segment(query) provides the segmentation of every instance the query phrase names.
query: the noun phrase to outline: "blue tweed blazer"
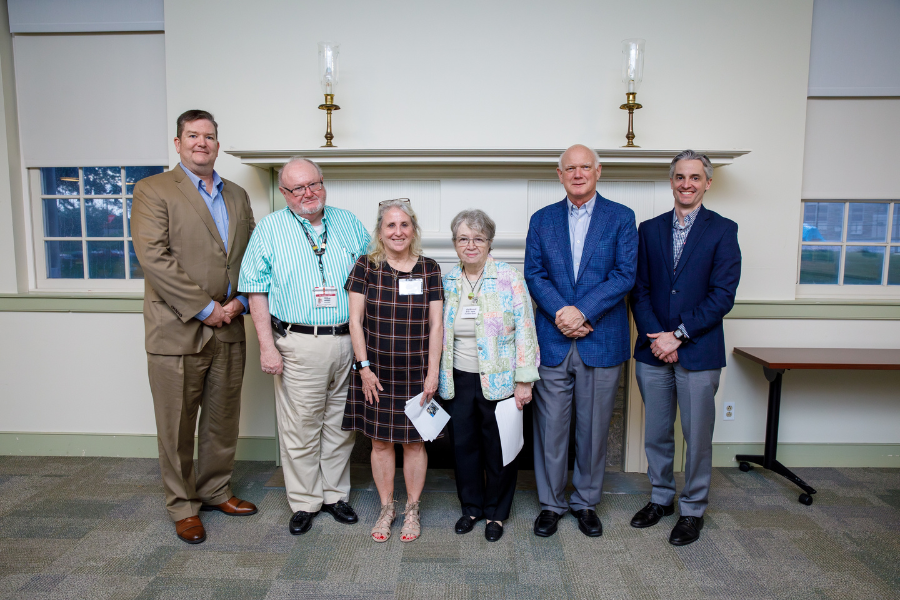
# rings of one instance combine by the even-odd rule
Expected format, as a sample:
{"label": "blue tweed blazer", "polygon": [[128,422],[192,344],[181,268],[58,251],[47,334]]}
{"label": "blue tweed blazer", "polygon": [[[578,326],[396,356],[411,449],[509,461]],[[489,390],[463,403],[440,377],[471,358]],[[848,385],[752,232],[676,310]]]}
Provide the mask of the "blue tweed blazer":
{"label": "blue tweed blazer", "polygon": [[535,319],[542,365],[557,366],[564,360],[571,345],[571,339],[564,336],[555,325],[555,312],[566,306],[576,306],[586,317],[595,331],[577,341],[578,352],[584,363],[592,367],[608,367],[617,365],[630,358],[630,334],[625,296],[634,286],[637,248],[637,232],[634,212],[629,208],[602,197],[598,192],[585,243],[578,275],[574,274],[568,223],[566,199],[539,210],[532,216],[527,236],[524,270],[527,284],[538,309]]}
{"label": "blue tweed blazer", "polygon": [[723,318],[732,309],[741,274],[741,255],[738,243],[738,227],[735,222],[701,206],[686,240],[677,268],[673,270],[673,210],[641,223],[639,230],[639,251],[636,283],[631,295],[632,310],[638,333],[633,355],[637,361],[656,366],[664,364],[655,357],[650,349],[651,341],[645,334],[673,330],[683,323],[690,339],[678,348],[679,363],[687,370],[707,370],[726,367]]}

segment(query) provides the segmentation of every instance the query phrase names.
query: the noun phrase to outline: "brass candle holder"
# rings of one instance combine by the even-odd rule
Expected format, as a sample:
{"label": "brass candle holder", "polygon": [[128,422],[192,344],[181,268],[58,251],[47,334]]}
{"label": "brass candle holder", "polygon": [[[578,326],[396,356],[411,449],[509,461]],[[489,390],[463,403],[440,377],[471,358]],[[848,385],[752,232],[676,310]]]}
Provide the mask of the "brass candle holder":
{"label": "brass candle holder", "polygon": [[627,143],[623,148],[639,148],[640,146],[635,145],[633,142],[635,136],[633,128],[633,115],[635,110],[642,108],[642,105],[636,102],[636,92],[626,93],[626,103],[621,105],[619,109],[628,110],[628,130],[626,135]]}
{"label": "brass candle holder", "polygon": [[325,103],[318,106],[319,109],[326,111],[327,117],[327,126],[325,136],[326,144],[320,147],[336,147],[332,142],[334,136],[332,132],[332,112],[335,110],[340,110],[340,106],[334,104],[334,94],[329,94],[325,93]]}

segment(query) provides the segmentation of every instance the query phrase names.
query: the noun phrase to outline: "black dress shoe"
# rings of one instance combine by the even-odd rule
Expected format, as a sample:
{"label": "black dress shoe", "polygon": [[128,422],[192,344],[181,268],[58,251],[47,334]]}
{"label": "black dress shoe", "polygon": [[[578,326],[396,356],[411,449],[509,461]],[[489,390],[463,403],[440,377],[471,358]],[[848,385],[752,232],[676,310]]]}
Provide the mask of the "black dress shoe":
{"label": "black dress shoe", "polygon": [[469,533],[473,530],[475,523],[484,517],[471,517],[463,514],[455,524],[455,533],[460,535]]}
{"label": "black dress shoe", "polygon": [[358,516],[352,508],[347,502],[341,500],[333,504],[323,504],[321,509],[330,514],[339,522],[346,524],[352,524],[358,522]]}
{"label": "black dress shoe", "polygon": [[671,545],[680,546],[687,545],[694,542],[699,539],[701,530],[704,522],[703,517],[687,516],[681,516],[678,520],[670,535],[669,541]]}
{"label": "black dress shoe", "polygon": [[556,533],[558,526],[558,521],[564,516],[549,510],[542,510],[538,516],[534,523],[534,534],[540,537],[549,537]]}
{"label": "black dress shoe", "polygon": [[583,509],[577,511],[570,509],[573,515],[577,518],[579,528],[587,537],[597,537],[601,536],[603,531],[601,522],[594,509]]}
{"label": "black dress shoe", "polygon": [[312,525],[313,518],[318,514],[318,511],[313,513],[314,512],[297,511],[292,516],[289,523],[289,530],[292,535],[300,535],[309,531]]}
{"label": "black dress shoe", "polygon": [[637,512],[632,519],[630,523],[632,527],[639,528],[643,528],[650,527],[658,523],[663,516],[671,516],[674,512],[674,504],[667,505],[663,505],[651,502],[648,502],[648,504]]}
{"label": "black dress shoe", "polygon": [[502,524],[496,521],[492,521],[486,525],[485,532],[485,539],[489,542],[495,542],[501,539],[503,532],[503,528]]}

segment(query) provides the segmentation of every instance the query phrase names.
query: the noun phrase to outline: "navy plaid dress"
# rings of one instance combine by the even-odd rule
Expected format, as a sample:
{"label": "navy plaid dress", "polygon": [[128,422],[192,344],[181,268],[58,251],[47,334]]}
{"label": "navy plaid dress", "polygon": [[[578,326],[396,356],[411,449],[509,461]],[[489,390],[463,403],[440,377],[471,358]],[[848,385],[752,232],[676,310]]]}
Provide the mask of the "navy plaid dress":
{"label": "navy plaid dress", "polygon": [[[430,302],[444,299],[440,268],[434,260],[420,256],[411,272],[396,271],[386,261],[377,269],[366,256],[362,256],[357,261],[345,285],[347,291],[363,294],[367,300],[363,325],[370,369],[374,372],[384,389],[378,393],[379,401],[376,405],[366,403],[359,372],[351,371],[350,389],[342,429],[360,431],[369,438],[396,443],[420,442],[422,439],[404,412],[406,401],[423,391],[428,364]],[[399,295],[399,279],[423,279],[423,295]]]}

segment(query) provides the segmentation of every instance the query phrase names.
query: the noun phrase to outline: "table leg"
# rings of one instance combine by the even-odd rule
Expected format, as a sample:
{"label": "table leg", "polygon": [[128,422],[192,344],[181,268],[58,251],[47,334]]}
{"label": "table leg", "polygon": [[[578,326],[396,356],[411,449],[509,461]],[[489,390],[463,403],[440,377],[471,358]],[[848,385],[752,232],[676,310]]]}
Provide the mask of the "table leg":
{"label": "table leg", "polygon": [[748,471],[752,468],[749,463],[755,463],[780,475],[791,481],[805,492],[799,496],[799,502],[809,506],[813,503],[811,495],[816,493],[815,489],[810,486],[776,459],[782,380],[784,369],[770,369],[764,366],[764,373],[769,383],[769,388],[764,455],[738,455],[734,458],[739,462],[742,471]]}

